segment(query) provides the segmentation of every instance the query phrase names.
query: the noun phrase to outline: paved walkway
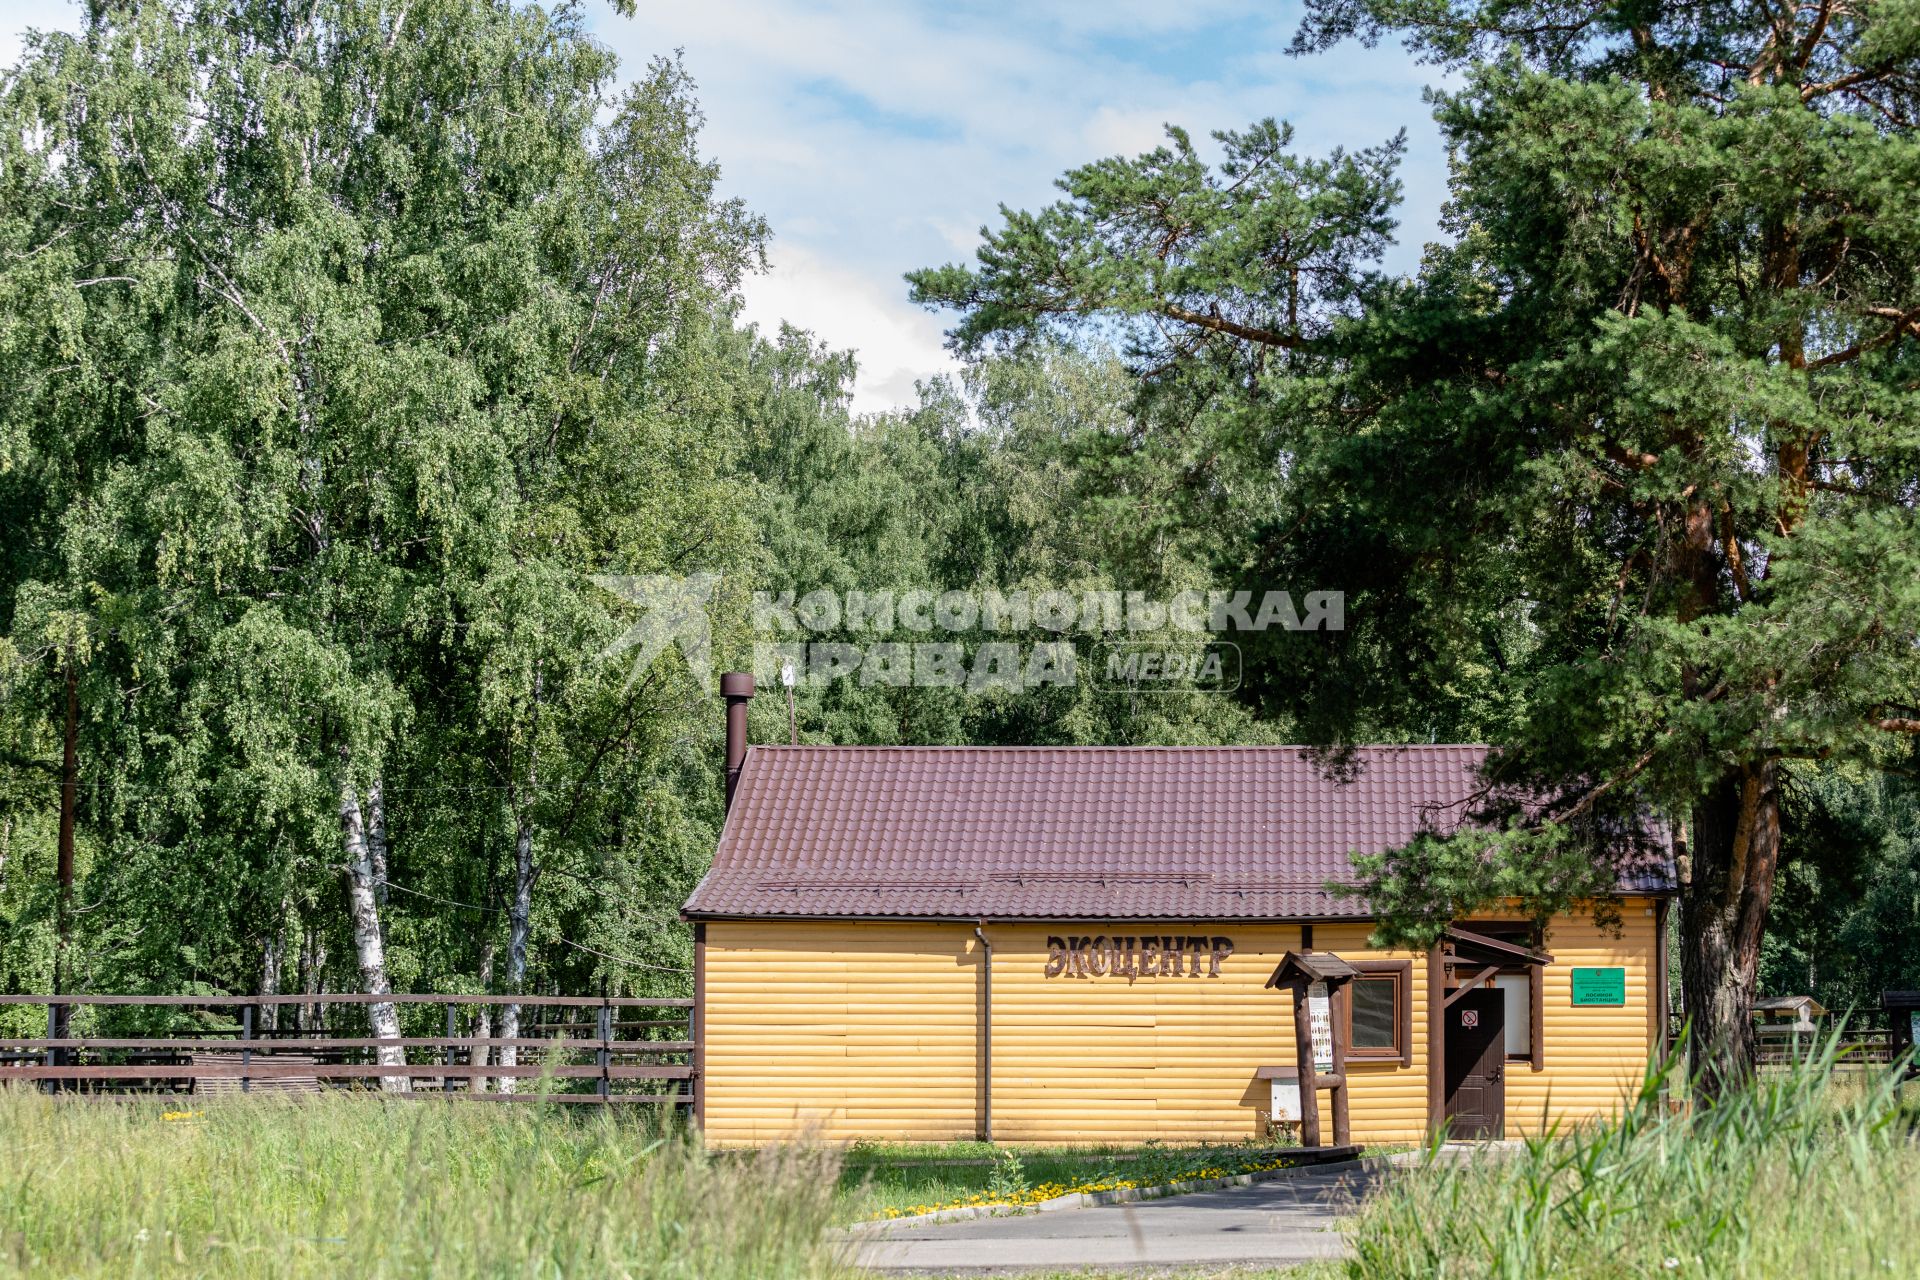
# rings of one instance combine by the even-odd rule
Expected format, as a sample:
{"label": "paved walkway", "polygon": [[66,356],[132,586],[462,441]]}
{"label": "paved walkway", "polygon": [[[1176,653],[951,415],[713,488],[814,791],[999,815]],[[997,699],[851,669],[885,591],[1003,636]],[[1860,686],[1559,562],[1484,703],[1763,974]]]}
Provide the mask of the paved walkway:
{"label": "paved walkway", "polygon": [[1344,1170],[1304,1172],[1296,1177],[1221,1190],[1125,1204],[936,1223],[895,1225],[856,1242],[856,1261],[879,1271],[991,1275],[1033,1270],[1155,1268],[1177,1266],[1281,1265],[1343,1255],[1346,1247],[1336,1220],[1353,1207],[1376,1175],[1350,1167]]}

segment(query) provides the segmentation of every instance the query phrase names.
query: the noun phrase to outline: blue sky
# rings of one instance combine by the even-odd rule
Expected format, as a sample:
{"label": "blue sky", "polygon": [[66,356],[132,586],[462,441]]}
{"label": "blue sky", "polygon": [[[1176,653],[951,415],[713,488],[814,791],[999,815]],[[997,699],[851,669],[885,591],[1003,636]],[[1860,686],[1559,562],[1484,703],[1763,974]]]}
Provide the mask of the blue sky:
{"label": "blue sky", "polygon": [[[767,326],[786,318],[861,358],[855,408],[867,412],[914,400],[914,381],[954,367],[941,346],[945,321],[907,303],[902,272],[971,256],[980,225],[994,221],[998,203],[1033,206],[1053,198],[1052,181],[1066,168],[1097,157],[1149,149],[1172,121],[1200,135],[1271,115],[1292,121],[1303,151],[1370,145],[1405,127],[1409,138],[1401,242],[1388,267],[1410,271],[1433,230],[1445,183],[1444,153],[1420,93],[1436,76],[1396,47],[1342,49],[1305,59],[1284,56],[1299,14],[1298,1],[984,0],[640,0],[639,16],[625,20],[594,0],[592,26],[633,75],[651,56],[682,49],[707,115],[706,149],[722,163],[724,187],[771,220],[773,269],[747,286],[748,317]],[[58,0],[0,0],[0,54],[11,64],[22,27],[73,26],[77,10]]]}

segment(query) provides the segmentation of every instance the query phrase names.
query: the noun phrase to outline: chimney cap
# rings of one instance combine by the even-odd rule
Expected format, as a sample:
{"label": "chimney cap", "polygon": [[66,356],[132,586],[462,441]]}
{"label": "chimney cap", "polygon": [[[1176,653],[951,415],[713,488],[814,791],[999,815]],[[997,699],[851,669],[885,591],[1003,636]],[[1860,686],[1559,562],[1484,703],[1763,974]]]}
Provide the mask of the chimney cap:
{"label": "chimney cap", "polygon": [[731,699],[740,698],[751,698],[755,692],[755,677],[749,672],[727,672],[720,675],[720,691],[723,697]]}

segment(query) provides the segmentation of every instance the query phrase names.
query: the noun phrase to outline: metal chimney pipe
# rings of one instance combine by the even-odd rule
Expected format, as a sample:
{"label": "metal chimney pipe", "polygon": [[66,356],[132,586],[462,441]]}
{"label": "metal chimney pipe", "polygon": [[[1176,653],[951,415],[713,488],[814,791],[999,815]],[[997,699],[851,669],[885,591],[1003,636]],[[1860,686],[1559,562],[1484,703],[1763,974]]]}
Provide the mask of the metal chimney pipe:
{"label": "metal chimney pipe", "polygon": [[720,676],[720,691],[726,702],[725,772],[725,805],[730,810],[748,746],[747,713],[749,703],[755,692],[755,682],[752,673],[728,671]]}

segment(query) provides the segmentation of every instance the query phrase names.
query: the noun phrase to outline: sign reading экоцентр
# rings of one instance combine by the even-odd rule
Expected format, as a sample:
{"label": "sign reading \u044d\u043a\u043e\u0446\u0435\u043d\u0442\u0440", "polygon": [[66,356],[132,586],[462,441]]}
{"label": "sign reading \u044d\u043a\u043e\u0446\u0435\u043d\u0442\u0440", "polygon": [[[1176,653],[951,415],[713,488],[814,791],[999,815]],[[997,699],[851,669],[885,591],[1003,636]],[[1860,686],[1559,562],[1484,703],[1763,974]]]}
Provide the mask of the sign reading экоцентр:
{"label": "sign reading \u044d\u043a\u043e\u0446\u0435\u043d\u0442\u0440", "polygon": [[1571,1004],[1575,1006],[1623,1006],[1625,1002],[1625,968],[1619,967],[1586,968],[1575,967],[1570,970],[1571,988]]}
{"label": "sign reading \u044d\u043a\u043e\u0446\u0435\u043d\u0442\u0440", "polygon": [[1170,976],[1219,977],[1222,963],[1234,950],[1231,938],[1219,936],[1097,936],[1047,937],[1048,958],[1044,976],[1090,977],[1101,976],[1138,977]]}

